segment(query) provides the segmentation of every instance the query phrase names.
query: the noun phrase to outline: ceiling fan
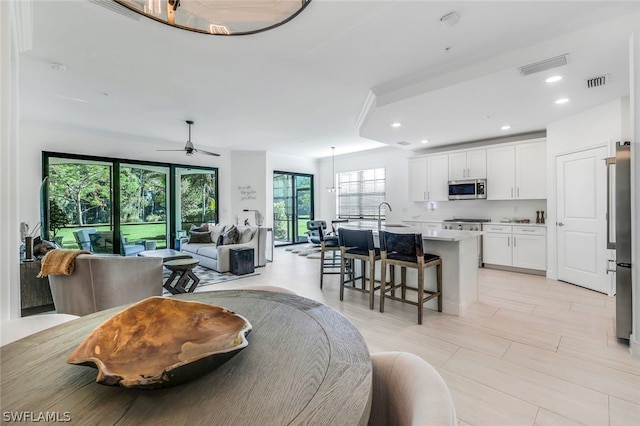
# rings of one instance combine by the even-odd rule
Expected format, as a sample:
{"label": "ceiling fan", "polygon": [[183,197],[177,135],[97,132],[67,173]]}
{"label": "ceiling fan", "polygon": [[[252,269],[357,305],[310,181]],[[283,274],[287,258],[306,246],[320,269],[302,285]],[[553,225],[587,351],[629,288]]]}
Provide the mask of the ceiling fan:
{"label": "ceiling fan", "polygon": [[189,127],[189,136],[184,148],[182,149],[158,149],[158,151],[184,151],[188,156],[194,153],[200,153],[215,156],[220,156],[220,154],[215,153],[207,151],[200,149],[196,149],[191,141],[191,127],[195,122],[191,120],[185,120]]}

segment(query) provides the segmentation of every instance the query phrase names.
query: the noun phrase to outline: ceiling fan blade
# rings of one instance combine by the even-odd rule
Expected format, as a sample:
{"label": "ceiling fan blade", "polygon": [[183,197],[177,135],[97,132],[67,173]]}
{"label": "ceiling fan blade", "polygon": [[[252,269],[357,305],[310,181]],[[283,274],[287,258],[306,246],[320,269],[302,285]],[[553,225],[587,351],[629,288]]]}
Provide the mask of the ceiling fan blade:
{"label": "ceiling fan blade", "polygon": [[205,154],[215,156],[220,156],[220,154],[215,153],[207,151],[200,149],[198,149],[194,148],[195,153],[196,152]]}
{"label": "ceiling fan blade", "polygon": [[185,150],[183,149],[158,149],[155,151],[167,151],[178,152],[182,152]]}

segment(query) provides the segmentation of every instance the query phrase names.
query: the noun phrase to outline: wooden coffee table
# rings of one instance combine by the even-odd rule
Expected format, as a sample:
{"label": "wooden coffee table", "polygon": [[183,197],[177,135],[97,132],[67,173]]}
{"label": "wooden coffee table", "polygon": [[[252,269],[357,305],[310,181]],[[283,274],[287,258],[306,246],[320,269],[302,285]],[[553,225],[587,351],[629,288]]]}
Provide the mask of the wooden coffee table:
{"label": "wooden coffee table", "polygon": [[[195,290],[200,280],[193,272],[192,269],[199,263],[198,259],[187,258],[189,259],[177,259],[164,262],[164,266],[172,272],[170,276],[163,285],[163,287],[173,294],[191,293]],[[173,285],[173,281],[177,278],[177,281]]]}
{"label": "wooden coffee table", "polygon": [[192,257],[188,254],[172,249],[158,249],[156,250],[146,250],[139,253],[138,252],[138,256],[145,257],[158,257],[162,258],[164,263],[168,261],[179,259],[191,259]]}

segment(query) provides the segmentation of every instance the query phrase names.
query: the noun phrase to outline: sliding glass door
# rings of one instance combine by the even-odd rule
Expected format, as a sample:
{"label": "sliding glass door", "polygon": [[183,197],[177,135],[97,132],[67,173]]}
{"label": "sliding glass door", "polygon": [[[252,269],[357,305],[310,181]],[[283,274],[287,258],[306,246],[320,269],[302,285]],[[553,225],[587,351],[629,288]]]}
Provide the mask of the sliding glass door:
{"label": "sliding glass door", "polygon": [[313,219],[313,175],[276,171],[273,176],[274,210],[274,245],[281,245],[307,242],[307,231],[306,222]]}
{"label": "sliding glass door", "polygon": [[169,248],[169,197],[169,167],[141,165],[120,164],[119,171],[119,209],[121,245],[121,254],[130,255],[137,254],[142,248],[149,249]]}
{"label": "sliding glass door", "polygon": [[178,233],[186,235],[192,225],[198,226],[203,223],[217,223],[218,219],[217,196],[218,192],[217,181],[217,170],[177,167],[176,170],[176,184],[177,188],[176,193],[180,195],[176,198],[176,210],[179,212],[177,224]]}
{"label": "sliding glass door", "polygon": [[[77,248],[88,249],[91,244],[86,233],[80,235],[76,232],[85,229],[89,230],[93,233],[102,233],[105,237],[104,241],[109,240],[109,253],[111,250],[114,220],[113,211],[113,165],[107,162],[76,159],[60,158],[49,158],[48,178],[45,181],[45,189],[48,196],[42,201],[46,204],[42,207],[43,213],[48,211],[48,217],[43,223],[49,239],[66,248]],[[100,246],[106,248],[106,242]]]}

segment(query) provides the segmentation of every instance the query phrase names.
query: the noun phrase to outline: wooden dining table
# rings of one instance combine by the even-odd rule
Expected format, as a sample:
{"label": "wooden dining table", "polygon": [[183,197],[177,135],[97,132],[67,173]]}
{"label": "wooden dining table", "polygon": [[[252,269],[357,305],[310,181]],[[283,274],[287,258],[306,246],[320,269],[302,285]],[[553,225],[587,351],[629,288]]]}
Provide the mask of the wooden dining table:
{"label": "wooden dining table", "polygon": [[325,425],[355,425],[367,423],[370,410],[372,387],[371,361],[366,343],[354,325],[339,313],[326,305],[297,295],[253,290],[226,290],[184,294],[173,297],[225,307],[246,318],[254,326],[248,337],[249,345],[218,368],[184,384],[162,389],[144,390],[96,384],[97,369],[91,367],[67,364],[67,358],[93,329],[129,305],[92,314],[32,335],[0,348],[0,399],[3,421],[8,421],[9,416],[49,417],[72,424],[103,425],[295,425],[302,424]]}

